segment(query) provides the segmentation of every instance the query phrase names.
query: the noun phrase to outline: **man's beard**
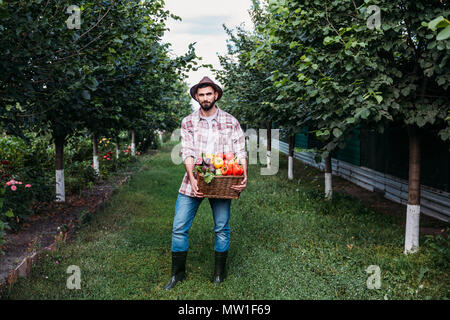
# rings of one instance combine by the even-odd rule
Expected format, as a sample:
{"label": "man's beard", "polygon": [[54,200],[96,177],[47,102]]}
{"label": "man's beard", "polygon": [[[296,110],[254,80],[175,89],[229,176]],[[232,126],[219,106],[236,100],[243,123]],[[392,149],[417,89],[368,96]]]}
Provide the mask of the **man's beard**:
{"label": "man's beard", "polygon": [[212,109],[212,108],[215,104],[217,100],[212,100],[214,101],[210,104],[206,106],[205,106],[201,103],[199,103],[201,108],[205,111],[207,112],[208,111]]}

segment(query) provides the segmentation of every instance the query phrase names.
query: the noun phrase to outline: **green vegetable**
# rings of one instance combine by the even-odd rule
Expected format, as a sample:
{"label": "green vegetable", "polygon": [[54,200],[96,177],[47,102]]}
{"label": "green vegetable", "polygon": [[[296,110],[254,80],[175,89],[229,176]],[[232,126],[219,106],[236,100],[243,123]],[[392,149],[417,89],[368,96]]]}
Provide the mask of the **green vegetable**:
{"label": "green vegetable", "polygon": [[214,174],[210,172],[206,172],[204,175],[204,179],[207,184],[209,184],[213,179],[215,175]]}

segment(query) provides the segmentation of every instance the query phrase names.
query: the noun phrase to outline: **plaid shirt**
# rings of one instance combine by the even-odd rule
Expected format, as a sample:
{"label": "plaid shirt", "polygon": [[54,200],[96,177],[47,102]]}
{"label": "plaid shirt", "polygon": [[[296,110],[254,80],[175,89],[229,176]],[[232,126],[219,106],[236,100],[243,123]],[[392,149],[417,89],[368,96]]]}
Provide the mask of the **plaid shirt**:
{"label": "plaid shirt", "polygon": [[[245,149],[245,137],[242,129],[237,119],[217,106],[217,111],[211,121],[212,125],[212,130],[214,138],[214,145],[215,153],[222,152],[233,152],[237,157],[242,159],[247,158],[247,153]],[[181,123],[181,147],[180,154],[184,163],[187,157],[199,158],[206,149],[208,137],[208,122],[200,113],[200,108],[183,119]],[[191,186],[188,176],[186,172],[182,181],[179,192],[189,196],[194,197],[194,193]]]}

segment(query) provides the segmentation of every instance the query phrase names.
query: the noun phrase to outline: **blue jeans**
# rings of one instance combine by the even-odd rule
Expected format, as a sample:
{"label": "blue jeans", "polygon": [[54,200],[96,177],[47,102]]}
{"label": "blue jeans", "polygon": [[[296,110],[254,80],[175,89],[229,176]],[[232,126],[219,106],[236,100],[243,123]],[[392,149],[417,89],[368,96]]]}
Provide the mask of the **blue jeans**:
{"label": "blue jeans", "polygon": [[[189,246],[188,233],[192,225],[195,216],[200,205],[204,198],[200,198],[192,197],[179,193],[177,199],[175,209],[175,214],[173,223],[172,238],[172,252],[180,252],[187,251]],[[215,243],[215,251],[220,252],[228,251],[230,239],[230,234],[229,221],[230,215],[231,199],[218,199],[208,198],[212,209],[214,221]]]}

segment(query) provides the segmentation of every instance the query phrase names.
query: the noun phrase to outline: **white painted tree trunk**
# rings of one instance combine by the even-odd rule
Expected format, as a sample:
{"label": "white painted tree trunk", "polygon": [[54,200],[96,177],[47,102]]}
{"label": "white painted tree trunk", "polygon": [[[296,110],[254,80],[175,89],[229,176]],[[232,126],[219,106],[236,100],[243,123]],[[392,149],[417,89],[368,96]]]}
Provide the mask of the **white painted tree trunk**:
{"label": "white painted tree trunk", "polygon": [[293,180],[294,175],[293,174],[293,157],[291,156],[289,156],[288,161],[288,178],[289,180]]}
{"label": "white painted tree trunk", "polygon": [[55,150],[55,160],[56,182],[56,197],[55,202],[65,202],[65,193],[64,170],[64,149],[65,137],[61,136],[54,136]]}
{"label": "white painted tree trunk", "polygon": [[163,132],[159,131],[159,136],[160,142],[162,145],[163,142],[163,138],[162,133]]}
{"label": "white painted tree trunk", "polygon": [[417,252],[419,248],[420,214],[420,205],[412,205],[408,204],[407,207],[406,231],[405,236],[405,249],[404,253],[406,254],[413,253]]}
{"label": "white painted tree trunk", "polygon": [[133,129],[131,133],[132,135],[131,148],[131,152],[132,156],[135,156],[136,154],[135,139],[135,132]]}
{"label": "white painted tree trunk", "polygon": [[115,145],[116,155],[116,159],[119,159],[119,146],[117,142]]}
{"label": "white painted tree trunk", "polygon": [[267,168],[270,169],[271,167],[271,151],[268,150],[267,153]]}
{"label": "white painted tree trunk", "polygon": [[92,135],[93,151],[93,168],[97,177],[99,174],[99,169],[98,150],[98,146],[97,137],[95,133]]}
{"label": "white painted tree trunk", "polygon": [[99,164],[98,155],[94,155],[93,158],[93,168],[97,176],[98,174],[99,176]]}
{"label": "white painted tree trunk", "polygon": [[325,173],[325,197],[327,200],[331,200],[332,198],[333,191],[332,186],[332,174],[330,173]]}
{"label": "white painted tree trunk", "polygon": [[56,170],[56,202],[65,202],[65,193],[64,174],[64,169],[60,170]]}

